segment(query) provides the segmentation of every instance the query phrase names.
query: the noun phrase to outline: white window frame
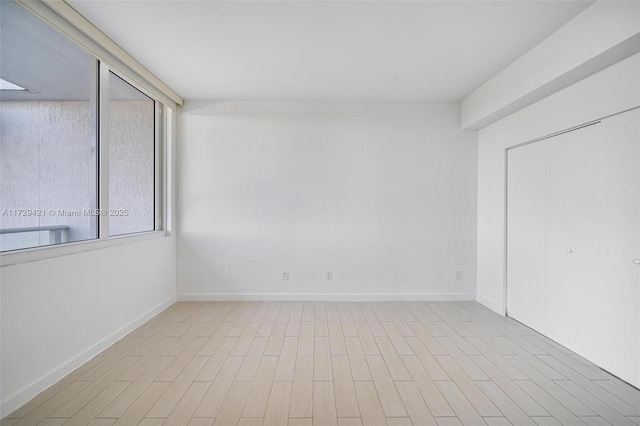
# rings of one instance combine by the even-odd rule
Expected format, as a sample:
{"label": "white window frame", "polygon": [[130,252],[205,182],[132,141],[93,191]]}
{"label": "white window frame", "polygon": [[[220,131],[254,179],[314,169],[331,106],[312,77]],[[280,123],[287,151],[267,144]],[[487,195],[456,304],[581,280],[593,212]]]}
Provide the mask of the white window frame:
{"label": "white window frame", "polygon": [[[108,210],[109,180],[109,143],[108,126],[99,123],[108,123],[108,84],[110,71],[152,99],[155,105],[154,154],[154,230],[116,236],[109,236],[109,223],[108,216],[98,216],[93,226],[97,226],[97,238],[89,240],[29,248],[0,253],[0,267],[25,263],[155,239],[170,235],[171,206],[170,195],[167,191],[171,190],[170,179],[171,174],[169,156],[172,134],[172,123],[168,122],[183,103],[182,98],[173,91],[88,21],[62,0],[14,0],[14,1],[88,51],[96,60],[94,61],[97,87],[92,94],[93,111],[98,111],[93,124],[97,132],[98,154],[96,175],[98,205],[101,210]],[[96,98],[100,104],[96,106]]]}

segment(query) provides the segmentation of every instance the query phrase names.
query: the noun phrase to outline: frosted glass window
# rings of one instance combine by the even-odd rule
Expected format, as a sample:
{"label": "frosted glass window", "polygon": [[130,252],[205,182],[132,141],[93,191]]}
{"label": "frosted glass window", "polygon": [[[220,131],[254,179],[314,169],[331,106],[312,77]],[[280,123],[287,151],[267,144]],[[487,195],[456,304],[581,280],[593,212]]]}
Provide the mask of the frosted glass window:
{"label": "frosted glass window", "polygon": [[97,238],[97,218],[95,214],[97,196],[96,159],[95,95],[96,61],[84,50],[13,2],[2,0],[0,19],[0,78],[7,83],[0,88],[0,252]]}
{"label": "frosted glass window", "polygon": [[109,210],[109,236],[151,231],[155,228],[155,170],[155,104],[153,100],[110,71],[108,85],[109,101]]}

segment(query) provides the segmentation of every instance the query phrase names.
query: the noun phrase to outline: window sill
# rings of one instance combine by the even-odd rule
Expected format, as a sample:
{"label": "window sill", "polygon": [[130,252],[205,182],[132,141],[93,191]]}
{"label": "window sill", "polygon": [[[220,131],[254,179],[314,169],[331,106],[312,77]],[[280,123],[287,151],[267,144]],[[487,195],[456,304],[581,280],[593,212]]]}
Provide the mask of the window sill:
{"label": "window sill", "polygon": [[91,251],[104,249],[154,239],[170,236],[169,232],[163,230],[161,231],[155,231],[111,237],[107,239],[98,239],[48,246],[38,247],[20,250],[12,252],[0,253],[0,267],[21,264]]}

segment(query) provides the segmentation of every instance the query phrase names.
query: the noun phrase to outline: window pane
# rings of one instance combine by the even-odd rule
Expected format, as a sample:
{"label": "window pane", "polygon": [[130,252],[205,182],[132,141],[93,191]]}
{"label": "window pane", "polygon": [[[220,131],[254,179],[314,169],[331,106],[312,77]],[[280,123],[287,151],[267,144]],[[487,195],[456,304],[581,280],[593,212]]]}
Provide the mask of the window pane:
{"label": "window pane", "polygon": [[154,101],[113,73],[110,73],[109,85],[109,230],[111,236],[154,230],[154,188],[155,183],[154,172],[155,143]]}
{"label": "window pane", "polygon": [[96,174],[95,87],[95,63],[88,53],[13,2],[1,1],[0,76],[3,81],[0,88],[0,251],[4,251],[97,238],[97,223],[95,214],[97,193]]}

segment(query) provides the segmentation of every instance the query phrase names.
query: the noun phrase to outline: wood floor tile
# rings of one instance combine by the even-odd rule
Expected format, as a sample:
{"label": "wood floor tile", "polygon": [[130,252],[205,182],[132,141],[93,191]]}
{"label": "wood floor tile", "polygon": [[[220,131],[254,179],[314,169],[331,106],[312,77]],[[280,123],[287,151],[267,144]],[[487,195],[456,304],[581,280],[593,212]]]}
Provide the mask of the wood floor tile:
{"label": "wood floor tile", "polygon": [[315,326],[314,322],[304,322],[304,320],[301,324],[299,343],[298,350],[298,355],[313,355],[314,351],[315,330]]}
{"label": "wood floor tile", "polygon": [[314,381],[329,381],[333,380],[329,337],[315,337],[314,348]]}
{"label": "wood floor tile", "polygon": [[381,404],[386,417],[407,417],[407,413],[394,383],[383,359],[381,356],[368,356],[367,361],[376,389],[380,397]]}
{"label": "wood floor tile", "polygon": [[[276,381],[293,381],[294,378],[295,366],[298,350],[298,337],[294,336],[284,337],[283,346],[276,371],[275,378]],[[292,311],[296,313],[300,311]]]}
{"label": "wood floor tile", "polygon": [[433,415],[437,417],[455,417],[455,414],[446,400],[432,379],[415,356],[406,356],[401,358],[411,375],[413,380]]}
{"label": "wood floor tile", "polygon": [[119,376],[131,366],[136,361],[136,357],[125,357],[110,370],[93,382],[86,386],[81,393],[77,394],[74,398],[70,398],[67,403],[58,408],[50,417],[71,417],[74,415],[88,403],[105,389]]}
{"label": "wood floor tile", "polygon": [[271,392],[264,420],[264,426],[278,426],[287,424],[290,410],[291,396],[293,386],[292,382],[274,382]]}
{"label": "wood floor tile", "polygon": [[363,426],[374,426],[383,425],[387,422],[384,413],[377,391],[373,382],[355,382],[356,394],[361,412]]}
{"label": "wood floor tile", "polygon": [[349,357],[354,381],[370,381],[372,380],[363,349],[363,348],[358,337],[346,337],[345,340],[347,348],[348,357]]}
{"label": "wood floor tile", "polygon": [[72,426],[85,425],[98,416],[98,414],[123,392],[130,384],[129,382],[113,382],[103,391],[81,409],[72,417],[64,423]]}
{"label": "wood floor tile", "polygon": [[142,374],[134,382],[130,383],[124,391],[114,399],[112,403],[107,406],[97,417],[116,418],[121,417],[126,410],[146,389],[160,374],[172,362],[173,358],[169,357],[160,357]]}
{"label": "wood floor tile", "polygon": [[154,382],[141,394],[113,424],[119,426],[135,425],[141,421],[153,406],[169,388],[170,384],[166,382]]}
{"label": "wood floor tile", "polygon": [[338,420],[338,426],[362,426],[362,419],[358,417],[343,418],[339,417]]}
{"label": "wood floor tile", "polygon": [[314,361],[312,356],[297,356],[293,385],[291,406],[289,416],[291,418],[311,418],[313,411],[313,395]]}
{"label": "wood floor tile", "polygon": [[376,338],[377,345],[394,381],[405,380],[403,381],[411,380],[411,376],[406,369],[398,353],[388,337],[378,337]]}
{"label": "wood floor tile", "polygon": [[308,418],[289,418],[288,425],[291,426],[312,426],[312,418],[310,417]]}
{"label": "wood floor tile", "polygon": [[[243,357],[239,356],[229,356],[222,367],[220,372],[212,383],[209,389],[202,399],[194,415],[197,417],[204,417],[213,418],[217,417],[219,411],[226,397],[243,362]],[[158,408],[162,410],[162,405]],[[161,411],[157,414],[163,414]]]}
{"label": "wood floor tile", "polygon": [[365,322],[355,322],[355,327],[357,332],[357,336],[360,338],[360,342],[362,346],[363,351],[365,355],[379,355],[380,353],[375,339],[367,323]]}
{"label": "wood floor tile", "polygon": [[535,425],[535,422],[516,404],[492,381],[479,381],[476,384],[495,405],[506,418],[514,425]]}
{"label": "wood floor tile", "polygon": [[481,425],[640,425],[640,391],[612,376],[562,346],[511,319],[498,315],[475,302],[225,302],[177,302],[2,420],[1,426],[26,425],[156,426],[267,425]]}
{"label": "wood floor tile", "polygon": [[436,423],[431,413],[414,383],[410,381],[403,381],[399,382],[396,382],[396,386],[412,423],[419,425],[435,425]]}
{"label": "wood floor tile", "polygon": [[436,358],[456,385],[461,391],[482,417],[499,417],[503,414],[480,389],[453,360],[450,356],[439,356]]}
{"label": "wood floor tile", "polygon": [[437,382],[437,385],[443,395],[456,414],[457,418],[465,425],[482,425],[486,424],[482,418],[457,386],[453,382],[447,381]]}
{"label": "wood floor tile", "polygon": [[252,382],[254,379],[263,356],[269,338],[266,336],[258,336],[260,337],[255,337],[249,349],[247,354],[244,358],[242,365],[237,375],[235,380],[240,381],[247,381]]}
{"label": "wood floor tile", "polygon": [[248,396],[247,404],[242,412],[242,417],[264,417],[274,379],[278,361],[278,357],[264,355]]}
{"label": "wood floor tile", "polygon": [[193,417],[202,399],[208,390],[211,384],[210,382],[193,382],[174,409],[163,425],[174,426],[181,426],[188,424],[189,420]]}
{"label": "wood floor tile", "polygon": [[195,356],[192,360],[174,382],[167,382],[168,388],[151,408],[147,417],[168,417],[192,383],[209,358],[205,356]]}
{"label": "wood floor tile", "polygon": [[227,358],[230,354],[238,339],[238,337],[225,337],[212,355],[207,363],[200,372],[196,380],[201,381],[213,381],[216,377]]}
{"label": "wood floor tile", "polygon": [[225,426],[238,424],[244,409],[249,411],[253,411],[252,406],[252,401],[248,398],[251,388],[251,383],[247,382],[234,382],[228,394],[223,403],[220,411],[214,422],[214,425]]}
{"label": "wood floor tile", "polygon": [[360,417],[360,413],[357,400],[348,356],[332,356],[332,366],[334,378],[334,389],[336,401],[336,409],[338,417]]}
{"label": "wood floor tile", "polygon": [[314,381],[313,404],[313,426],[326,426],[337,425],[337,417],[335,401],[335,397],[333,383],[329,381]]}

